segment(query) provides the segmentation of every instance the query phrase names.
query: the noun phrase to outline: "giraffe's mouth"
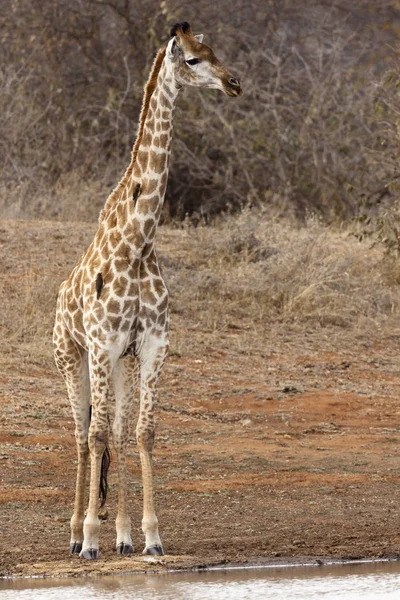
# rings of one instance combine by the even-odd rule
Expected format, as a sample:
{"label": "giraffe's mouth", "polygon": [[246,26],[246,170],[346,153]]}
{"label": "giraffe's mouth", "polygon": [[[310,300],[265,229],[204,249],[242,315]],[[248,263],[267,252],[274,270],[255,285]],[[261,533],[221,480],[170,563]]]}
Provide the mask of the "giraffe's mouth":
{"label": "giraffe's mouth", "polygon": [[228,96],[233,97],[237,97],[242,95],[242,90],[240,82],[238,79],[231,77],[224,83],[224,91]]}
{"label": "giraffe's mouth", "polygon": [[224,88],[224,92],[227,93],[225,94],[231,97],[237,97],[241,96],[243,92],[242,92],[241,88],[240,90],[234,90],[226,88]]}

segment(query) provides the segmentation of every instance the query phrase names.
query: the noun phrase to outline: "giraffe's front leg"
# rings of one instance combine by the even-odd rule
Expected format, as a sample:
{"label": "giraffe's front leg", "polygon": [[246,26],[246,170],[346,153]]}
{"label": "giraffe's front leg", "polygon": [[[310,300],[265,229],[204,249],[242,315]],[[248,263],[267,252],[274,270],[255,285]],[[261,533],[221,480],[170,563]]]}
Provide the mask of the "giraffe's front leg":
{"label": "giraffe's front leg", "polygon": [[100,521],[98,517],[99,503],[99,492],[103,455],[108,445],[109,431],[108,404],[112,395],[112,361],[109,355],[98,353],[89,355],[89,365],[92,406],[92,412],[88,440],[91,461],[89,503],[83,526],[84,537],[80,557],[87,559],[97,559],[99,554],[99,539]]}
{"label": "giraffe's front leg", "polygon": [[155,513],[153,493],[152,452],[154,441],[155,426],[154,419],[154,398],[158,376],[164,362],[168,345],[166,336],[149,335],[143,345],[140,355],[141,362],[140,369],[141,382],[140,387],[140,411],[136,431],[137,440],[141,463],[143,484],[143,510],[142,529],[145,536],[145,548],[143,554],[158,555],[163,555],[164,553],[158,529],[158,520]]}
{"label": "giraffe's front leg", "polygon": [[118,487],[118,512],[116,520],[116,530],[117,534],[116,547],[118,554],[130,554],[134,551],[131,536],[131,525],[128,512],[127,499],[127,478],[126,463],[127,447],[130,435],[133,416],[134,398],[138,372],[138,365],[136,360],[133,356],[128,356],[118,360],[114,372],[114,386],[116,402],[115,420],[113,426],[113,437],[114,447],[117,453],[119,486]]}

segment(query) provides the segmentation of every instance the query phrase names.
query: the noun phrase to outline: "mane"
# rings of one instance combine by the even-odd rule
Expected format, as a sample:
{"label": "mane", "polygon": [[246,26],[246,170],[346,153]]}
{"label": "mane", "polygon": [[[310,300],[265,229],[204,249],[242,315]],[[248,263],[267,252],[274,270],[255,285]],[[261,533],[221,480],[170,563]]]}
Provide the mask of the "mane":
{"label": "mane", "polygon": [[148,111],[151,98],[157,84],[157,80],[166,51],[166,48],[162,48],[158,52],[153,63],[149,78],[145,86],[144,94],[142,104],[139,120],[139,124],[137,137],[131,152],[131,161],[122,178],[116,187],[111,193],[107,199],[104,207],[100,213],[100,221],[106,216],[112,206],[118,201],[126,187],[132,173],[143,136],[144,126]]}

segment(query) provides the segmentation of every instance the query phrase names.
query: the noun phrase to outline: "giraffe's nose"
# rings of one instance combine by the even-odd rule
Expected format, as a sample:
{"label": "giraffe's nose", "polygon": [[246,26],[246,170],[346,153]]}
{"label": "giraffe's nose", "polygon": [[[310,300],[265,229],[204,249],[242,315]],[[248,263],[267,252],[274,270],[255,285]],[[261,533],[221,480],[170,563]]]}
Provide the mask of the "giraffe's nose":
{"label": "giraffe's nose", "polygon": [[233,77],[229,77],[226,82],[226,86],[224,90],[227,94],[228,95],[233,97],[237,97],[242,95],[242,91],[240,81],[237,79]]}

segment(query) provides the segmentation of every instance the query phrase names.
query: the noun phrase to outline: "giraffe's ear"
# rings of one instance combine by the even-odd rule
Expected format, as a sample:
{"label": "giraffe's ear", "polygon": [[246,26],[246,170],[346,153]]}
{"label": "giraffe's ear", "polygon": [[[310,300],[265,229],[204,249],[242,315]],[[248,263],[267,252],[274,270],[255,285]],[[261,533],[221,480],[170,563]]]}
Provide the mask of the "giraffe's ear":
{"label": "giraffe's ear", "polygon": [[194,36],[199,43],[202,43],[204,36],[203,34],[196,34],[198,35],[194,35]]}
{"label": "giraffe's ear", "polygon": [[179,49],[177,43],[176,37],[173,37],[168,43],[166,50],[166,55],[171,61],[175,61],[178,57],[179,53]]}

